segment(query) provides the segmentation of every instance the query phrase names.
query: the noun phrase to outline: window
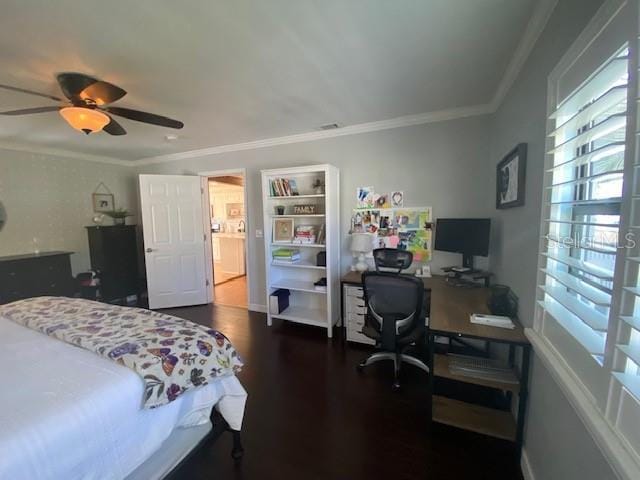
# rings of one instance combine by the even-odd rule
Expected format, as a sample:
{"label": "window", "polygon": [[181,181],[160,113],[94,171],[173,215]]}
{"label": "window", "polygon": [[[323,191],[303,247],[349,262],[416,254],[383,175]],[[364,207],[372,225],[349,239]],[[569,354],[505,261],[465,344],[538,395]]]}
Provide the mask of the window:
{"label": "window", "polygon": [[592,423],[589,429],[622,478],[640,478],[640,160],[636,143],[638,37],[637,32],[637,1],[608,0],[549,77],[548,132],[544,183],[536,313],[532,341],[547,357],[545,363],[563,379],[563,388],[579,407],[582,418]]}
{"label": "window", "polygon": [[626,44],[593,73],[589,79],[557,106],[550,116],[552,148],[548,151],[551,161],[547,168],[546,203],[543,208],[548,214],[543,226],[546,231],[545,244],[541,253],[543,281],[540,288],[544,294],[539,303],[540,307],[582,347],[599,367],[603,366],[612,299],[615,264],[620,245],[620,218],[623,181],[628,83],[629,52]]}

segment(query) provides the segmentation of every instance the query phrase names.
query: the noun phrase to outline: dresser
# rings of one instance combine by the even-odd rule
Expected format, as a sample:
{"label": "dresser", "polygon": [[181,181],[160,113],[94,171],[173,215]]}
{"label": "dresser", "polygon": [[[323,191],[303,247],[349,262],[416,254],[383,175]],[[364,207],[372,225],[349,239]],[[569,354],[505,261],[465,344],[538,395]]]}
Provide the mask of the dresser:
{"label": "dresser", "polygon": [[72,296],[74,292],[74,282],[71,269],[70,255],[74,252],[56,251],[0,257],[0,304],[6,303],[21,299],[44,295],[63,296]]}
{"label": "dresser", "polygon": [[87,226],[91,264],[91,268],[97,273],[100,280],[100,291],[102,300],[107,302],[139,294],[137,229],[136,225],[125,225],[119,226]]}

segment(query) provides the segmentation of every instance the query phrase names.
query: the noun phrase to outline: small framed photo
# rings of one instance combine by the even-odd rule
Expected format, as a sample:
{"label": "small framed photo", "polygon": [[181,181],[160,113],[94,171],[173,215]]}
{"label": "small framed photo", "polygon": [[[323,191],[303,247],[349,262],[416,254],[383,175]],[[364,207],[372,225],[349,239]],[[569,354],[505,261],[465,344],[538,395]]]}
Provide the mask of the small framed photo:
{"label": "small framed photo", "polygon": [[291,218],[283,218],[279,219],[273,219],[273,243],[292,243],[294,236],[294,220]]}
{"label": "small framed photo", "polygon": [[114,199],[114,195],[109,193],[92,193],[94,212],[99,212],[101,213],[115,211]]}
{"label": "small framed photo", "polygon": [[404,193],[401,191],[393,191],[395,192],[391,192],[391,207],[396,208],[405,206],[404,205]]}
{"label": "small framed photo", "polygon": [[526,161],[527,147],[527,143],[521,143],[506,155],[497,165],[496,178],[496,209],[505,209],[524,205],[525,197]]}
{"label": "small framed photo", "polygon": [[358,187],[356,193],[357,197],[357,201],[356,208],[372,208],[373,204],[374,190],[374,186],[367,186],[363,187]]}

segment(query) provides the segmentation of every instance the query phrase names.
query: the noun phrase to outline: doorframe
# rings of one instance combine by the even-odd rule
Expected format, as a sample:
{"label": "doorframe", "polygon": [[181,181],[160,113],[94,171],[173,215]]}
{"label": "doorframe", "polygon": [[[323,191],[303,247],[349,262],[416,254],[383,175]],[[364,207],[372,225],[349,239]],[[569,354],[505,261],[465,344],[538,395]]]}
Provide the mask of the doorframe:
{"label": "doorframe", "polygon": [[203,207],[206,207],[206,214],[203,214],[203,219],[207,244],[208,245],[205,249],[205,261],[209,263],[206,272],[207,280],[210,286],[208,290],[207,297],[208,303],[214,303],[215,299],[214,293],[215,289],[213,274],[213,257],[211,231],[211,213],[208,183],[210,177],[233,175],[240,175],[244,178],[243,193],[245,216],[245,273],[247,280],[247,310],[249,310],[250,302],[251,268],[251,251],[249,248],[249,235],[252,225],[250,222],[250,209],[248,199],[248,180],[246,168],[236,168],[232,169],[226,169],[197,172],[201,179],[201,185],[203,192]]}

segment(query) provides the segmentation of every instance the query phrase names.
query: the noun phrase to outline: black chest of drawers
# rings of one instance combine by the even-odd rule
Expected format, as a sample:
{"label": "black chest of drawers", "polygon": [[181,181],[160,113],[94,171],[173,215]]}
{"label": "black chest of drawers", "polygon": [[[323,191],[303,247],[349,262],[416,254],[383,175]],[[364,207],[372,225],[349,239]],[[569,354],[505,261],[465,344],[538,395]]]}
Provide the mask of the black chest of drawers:
{"label": "black chest of drawers", "polygon": [[6,303],[21,299],[44,295],[61,296],[73,296],[74,290],[74,283],[71,269],[70,256],[72,252],[53,251],[36,254],[29,254],[0,257],[0,304]]}
{"label": "black chest of drawers", "polygon": [[100,291],[102,299],[108,302],[139,294],[137,229],[136,225],[125,225],[121,226],[109,226],[87,227],[92,271],[96,271],[100,279]]}

